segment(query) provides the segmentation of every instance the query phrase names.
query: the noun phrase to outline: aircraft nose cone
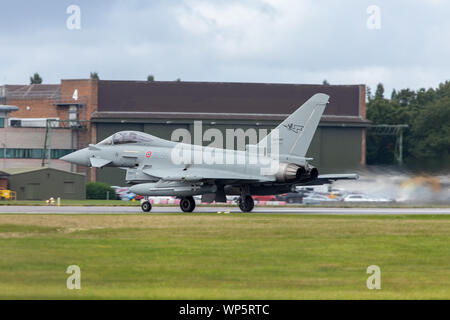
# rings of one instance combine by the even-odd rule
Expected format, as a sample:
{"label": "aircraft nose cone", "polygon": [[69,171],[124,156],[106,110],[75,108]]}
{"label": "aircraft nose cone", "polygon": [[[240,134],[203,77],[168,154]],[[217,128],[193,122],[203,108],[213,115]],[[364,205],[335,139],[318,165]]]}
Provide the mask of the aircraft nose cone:
{"label": "aircraft nose cone", "polygon": [[61,160],[76,164],[88,166],[89,164],[89,154],[87,149],[86,148],[71,153],[60,158],[60,160]]}

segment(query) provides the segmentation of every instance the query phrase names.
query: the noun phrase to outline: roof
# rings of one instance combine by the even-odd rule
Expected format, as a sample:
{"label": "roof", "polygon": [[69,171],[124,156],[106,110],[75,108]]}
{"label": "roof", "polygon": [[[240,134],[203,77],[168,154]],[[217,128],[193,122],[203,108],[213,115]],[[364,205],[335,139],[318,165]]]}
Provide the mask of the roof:
{"label": "roof", "polygon": [[58,169],[46,167],[36,167],[32,168],[2,168],[0,171],[0,175],[14,175],[28,173],[38,171],[46,170],[57,171],[71,174],[82,175],[84,176],[84,174],[66,171]]}
{"label": "roof", "polygon": [[60,84],[31,84],[29,85],[5,85],[4,87],[6,91],[5,94],[7,99],[13,100],[18,99],[55,99],[59,97],[60,91]]}
{"label": "roof", "polygon": [[151,82],[145,81],[120,81],[100,80],[98,88],[98,111],[93,118],[111,118],[124,117],[135,114],[134,117],[174,118],[180,117],[185,118],[194,117],[233,119],[233,118],[278,120],[283,119],[294,111],[316,93],[325,93],[330,95],[330,102],[325,111],[324,116],[352,117],[357,123],[366,121],[360,114],[360,107],[365,105],[365,101],[361,101],[365,90],[363,85],[326,85],[292,84],[243,83],[158,81]]}
{"label": "roof", "polygon": [[[177,119],[212,120],[237,120],[274,121],[278,122],[283,120],[289,116],[289,114],[240,114],[218,113],[192,113],[188,112],[184,113],[158,112],[94,112],[91,117],[92,122],[100,123],[101,122],[122,122],[139,118],[139,123],[146,122],[154,122],[155,119],[173,120]],[[321,125],[346,124],[359,127],[361,126],[366,127],[370,125],[370,121],[362,118],[361,116],[331,116],[322,116],[321,121]]]}
{"label": "roof", "polygon": [[5,168],[1,169],[2,172],[7,174],[10,175],[25,173],[36,171],[43,169],[47,169],[45,168]]}
{"label": "roof", "polygon": [[16,106],[8,105],[4,105],[0,104],[0,111],[3,112],[10,112],[19,110],[20,109]]}

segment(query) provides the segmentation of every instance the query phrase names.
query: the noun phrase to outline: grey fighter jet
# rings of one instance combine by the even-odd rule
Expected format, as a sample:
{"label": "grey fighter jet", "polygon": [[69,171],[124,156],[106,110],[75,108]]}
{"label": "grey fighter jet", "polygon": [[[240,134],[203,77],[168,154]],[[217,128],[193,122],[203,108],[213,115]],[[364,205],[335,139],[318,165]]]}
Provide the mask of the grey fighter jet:
{"label": "grey fighter jet", "polygon": [[341,179],[358,179],[357,174],[319,175],[318,170],[309,163],[312,159],[305,156],[329,98],[326,94],[319,93],[314,95],[258,143],[254,145],[247,145],[245,152],[165,140],[145,133],[134,131],[121,131],[96,144],[62,157],[61,159],[76,164],[99,168],[106,167],[119,167],[127,170],[126,180],[131,186],[130,191],[145,197],[141,205],[143,212],[149,212],[152,207],[147,196],[175,196],[180,198],[180,206],[183,212],[192,212],[195,207],[194,195],[202,195],[202,202],[226,202],[226,195],[240,195],[238,202],[240,209],[244,212],[252,211],[254,204],[251,195],[270,195],[291,192],[298,185],[318,185]]}

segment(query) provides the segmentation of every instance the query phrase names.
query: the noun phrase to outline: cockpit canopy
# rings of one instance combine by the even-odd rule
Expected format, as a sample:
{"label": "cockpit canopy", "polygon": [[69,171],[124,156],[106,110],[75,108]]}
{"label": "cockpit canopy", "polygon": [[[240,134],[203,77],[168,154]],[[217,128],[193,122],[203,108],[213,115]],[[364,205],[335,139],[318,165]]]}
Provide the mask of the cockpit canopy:
{"label": "cockpit canopy", "polygon": [[108,145],[131,144],[149,144],[153,141],[152,136],[141,132],[133,131],[122,131],[110,136],[97,144],[98,145],[104,145],[102,146]]}

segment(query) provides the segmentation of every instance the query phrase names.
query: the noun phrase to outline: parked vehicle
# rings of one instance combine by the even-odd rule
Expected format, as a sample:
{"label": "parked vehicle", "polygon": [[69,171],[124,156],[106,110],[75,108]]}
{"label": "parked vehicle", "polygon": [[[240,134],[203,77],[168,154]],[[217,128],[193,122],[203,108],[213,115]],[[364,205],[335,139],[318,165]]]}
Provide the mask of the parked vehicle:
{"label": "parked vehicle", "polygon": [[330,192],[329,195],[330,198],[333,198],[340,201],[344,199],[343,198],[349,193],[342,191],[334,190]]}
{"label": "parked vehicle", "polygon": [[291,193],[282,194],[277,196],[277,199],[280,201],[285,201],[290,204],[297,203],[302,203],[303,201],[303,197],[304,197],[303,193],[297,192],[289,192]]}
{"label": "parked vehicle", "polygon": [[129,188],[127,187],[112,186],[112,187],[115,191],[117,200],[121,200],[125,197],[128,192],[129,194]]}
{"label": "parked vehicle", "polygon": [[226,195],[227,201],[237,202],[239,198],[239,196],[235,195]]}
{"label": "parked vehicle", "polygon": [[275,195],[264,195],[262,196],[252,196],[253,200],[256,201],[277,201],[277,199]]}
{"label": "parked vehicle", "polygon": [[392,202],[393,200],[391,199],[379,197],[370,197],[364,194],[350,194],[346,196],[343,199],[344,202]]}
{"label": "parked vehicle", "polygon": [[136,194],[129,192],[121,194],[121,200],[125,201],[129,201],[133,200],[136,196]]}
{"label": "parked vehicle", "polygon": [[139,200],[143,199],[143,196],[137,195],[134,193],[132,193],[130,192],[128,187],[126,187],[112,186],[112,187],[115,191],[117,200],[122,200],[127,201],[135,199],[135,200]]}
{"label": "parked vehicle", "polygon": [[316,193],[312,193],[314,194],[309,194],[309,195],[303,198],[303,203],[306,204],[319,204],[323,202],[336,202],[339,200],[335,198],[331,198],[328,196]]}

